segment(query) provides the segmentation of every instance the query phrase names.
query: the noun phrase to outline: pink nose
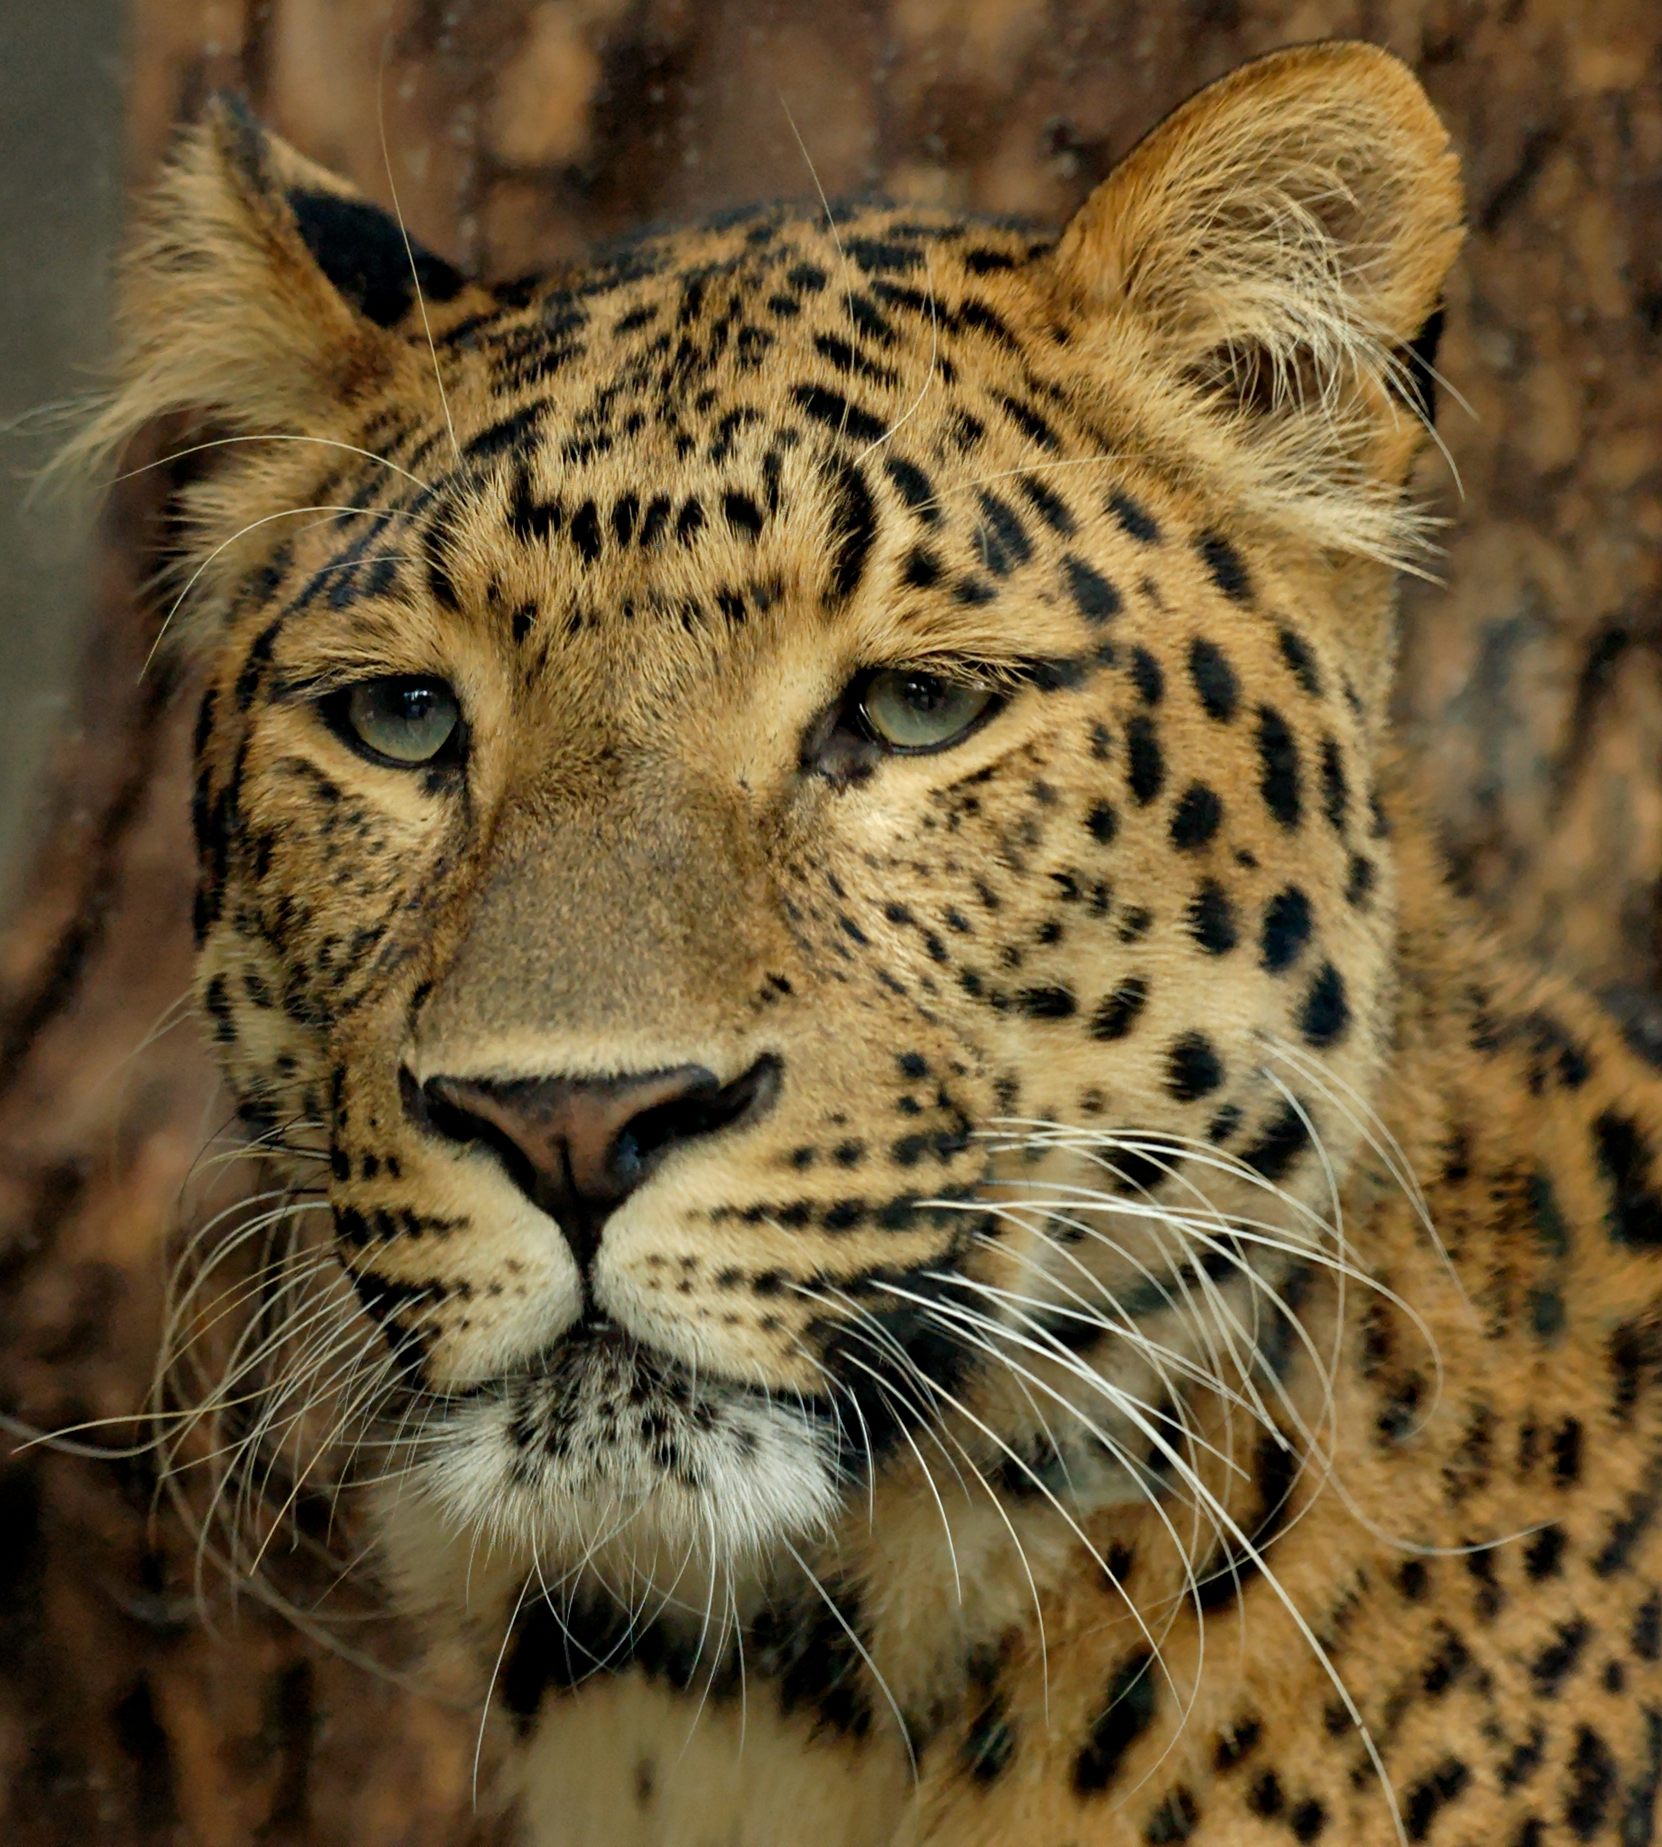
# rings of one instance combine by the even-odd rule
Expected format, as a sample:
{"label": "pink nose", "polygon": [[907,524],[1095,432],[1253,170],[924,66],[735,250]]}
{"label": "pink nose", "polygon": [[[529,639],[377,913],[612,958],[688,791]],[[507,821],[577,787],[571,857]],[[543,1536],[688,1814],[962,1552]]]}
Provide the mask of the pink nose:
{"label": "pink nose", "polygon": [[522,1192],[560,1225],[582,1269],[592,1264],[604,1222],[675,1148],[760,1117],[771,1104],[779,1088],[779,1061],[770,1055],[760,1058],[740,1077],[724,1086],[707,1067],[692,1065],[613,1078],[479,1078],[438,1075],[419,1085],[406,1072],[403,1087],[406,1110],[421,1127],[458,1143],[483,1145],[494,1153]]}

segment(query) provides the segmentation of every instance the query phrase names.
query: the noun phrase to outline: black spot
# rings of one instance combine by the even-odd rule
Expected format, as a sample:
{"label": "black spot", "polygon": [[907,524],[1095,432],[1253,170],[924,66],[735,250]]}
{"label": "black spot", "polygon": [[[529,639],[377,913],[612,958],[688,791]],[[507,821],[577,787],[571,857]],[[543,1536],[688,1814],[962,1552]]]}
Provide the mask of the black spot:
{"label": "black spot", "polygon": [[1047,526],[1063,537],[1071,537],[1077,529],[1077,523],[1065,502],[1036,476],[1026,473],[1017,479],[1017,488]]}
{"label": "black spot", "polygon": [[1221,955],[1233,949],[1238,941],[1238,928],[1233,909],[1223,887],[1218,881],[1207,879],[1200,885],[1189,905],[1188,918],[1191,935],[1203,950],[1212,955]]}
{"label": "black spot", "polygon": [[1139,805],[1146,806],[1154,801],[1163,787],[1165,776],[1164,762],[1154,721],[1145,715],[1137,714],[1128,721],[1126,732],[1129,765],[1128,778],[1132,795]]}
{"label": "black spot", "polygon": [[1646,1599],[1635,1616],[1630,1639],[1632,1650],[1639,1659],[1652,1662],[1662,1659],[1662,1594],[1653,1591]]}
{"label": "black spot", "polygon": [[1076,556],[1070,555],[1063,561],[1063,572],[1067,590],[1077,610],[1090,623],[1101,626],[1118,614],[1123,606],[1123,600],[1113,585],[1092,567]]}
{"label": "black spot", "polygon": [[1077,1757],[1074,1770],[1074,1786],[1080,1794],[1094,1794],[1107,1788],[1115,1779],[1125,1755],[1152,1724],[1157,1706],[1157,1683],[1152,1657],[1146,1653],[1131,1657],[1116,1673],[1108,1686],[1104,1710],[1094,1722],[1089,1739]]}
{"label": "black spot", "polygon": [[1331,736],[1324,736],[1321,750],[1321,776],[1323,791],[1323,810],[1330,824],[1336,832],[1343,835],[1348,807],[1348,788],[1339,747]]}
{"label": "black spot", "polygon": [[890,456],[885,463],[886,472],[908,509],[920,515],[926,524],[935,525],[941,516],[935,503],[935,492],[929,478],[915,465],[898,456]]}
{"label": "black spot", "polygon": [[1554,1479],[1558,1486],[1565,1487],[1575,1484],[1580,1478],[1582,1463],[1583,1428],[1579,1420],[1567,1417],[1555,1428],[1551,1441]]}
{"label": "black spot", "polygon": [[1458,1758],[1449,1755],[1430,1773],[1410,1788],[1403,1806],[1403,1819],[1410,1841],[1426,1841],[1439,1811],[1460,1796],[1470,1782],[1469,1767]]}
{"label": "black spot", "polygon": [[1574,1618],[1558,1625],[1553,1642],[1539,1652],[1531,1664],[1530,1669],[1536,1692],[1543,1697],[1553,1695],[1574,1669],[1580,1659],[1590,1635],[1590,1627],[1584,1619]]}
{"label": "black spot", "polygon": [[942,567],[938,556],[926,547],[914,546],[909,550],[902,569],[902,581],[910,587],[920,589],[930,588],[940,580]]}
{"label": "black spot", "polygon": [[1215,1766],[1220,1772],[1232,1769],[1254,1750],[1263,1737],[1262,1722],[1254,1716],[1241,1721],[1220,1735],[1214,1755]]}
{"label": "black spot", "polygon": [[1221,800],[1211,788],[1201,783],[1193,783],[1183,794],[1174,813],[1170,828],[1170,838],[1174,847],[1181,851],[1192,851],[1210,842],[1216,834],[1221,824],[1223,809]]}
{"label": "black spot", "polygon": [[915,245],[890,239],[855,236],[844,240],[842,253],[872,274],[901,273],[915,269],[923,260],[921,252]]}
{"label": "black spot", "polygon": [[1006,1770],[1014,1755],[1015,1735],[1007,1704],[1003,1697],[995,1694],[982,1709],[969,1727],[961,1748],[961,1761],[974,1779],[983,1784],[996,1781]]}
{"label": "black spot", "polygon": [[1587,1841],[1601,1833],[1618,1789],[1618,1767],[1606,1742],[1590,1725],[1578,1726],[1576,1746],[1571,1758],[1564,1813],[1565,1821],[1575,1839]]}
{"label": "black spot", "polygon": [[595,502],[591,499],[584,502],[572,516],[568,534],[585,562],[592,563],[598,559],[602,549],[599,517]]}
{"label": "black spot", "polygon": [[1240,1159],[1268,1180],[1279,1181],[1309,1143],[1309,1131],[1303,1115],[1286,1101],[1258,1137],[1241,1152]]}
{"label": "black spot", "polygon": [[1053,1020],[1071,1017],[1077,1010],[1076,998],[1069,989],[1059,986],[1039,986],[1020,990],[1014,999],[1019,1010],[1029,1018]]}
{"label": "black spot", "polygon": [[1147,1823],[1143,1838],[1148,1847],[1170,1847],[1189,1840],[1199,1820],[1200,1812],[1194,1796],[1187,1788],[1178,1785],[1157,1807]]}
{"label": "black spot", "polygon": [[1564,1530],[1556,1524],[1548,1524],[1531,1536],[1524,1549],[1525,1572],[1532,1582],[1540,1582],[1557,1575],[1561,1571],[1566,1542]]}
{"label": "black spot", "polygon": [[745,494],[736,490],[729,490],[723,494],[722,506],[724,516],[731,529],[752,541],[759,536],[763,523],[762,511],[755,501]]}
{"label": "black spot", "polygon": [[957,448],[966,453],[975,448],[985,437],[985,425],[977,418],[966,411],[959,410],[952,413],[947,422],[947,433]]}
{"label": "black spot", "polygon": [[1136,976],[1122,981],[1099,1005],[1092,1018],[1091,1033],[1098,1040],[1110,1042],[1124,1037],[1132,1029],[1147,1003],[1147,983]]}
{"label": "black spot", "polygon": [[1310,1843],[1318,1840],[1325,1828],[1327,1816],[1323,1805],[1313,1797],[1297,1803],[1288,1816],[1288,1824],[1296,1840],[1303,1843]]}
{"label": "black spot", "polygon": [[1299,887],[1286,888],[1271,899],[1264,912],[1261,936],[1261,954],[1264,967],[1272,973],[1281,973],[1296,960],[1311,936],[1312,916],[1309,900]]}
{"label": "black spot", "polygon": [[836,496],[833,509],[831,535],[833,550],[832,588],[834,597],[840,601],[850,596],[862,580],[876,535],[876,513],[873,499],[862,469],[846,461],[836,469]]}
{"label": "black spot", "polygon": [[539,401],[522,407],[470,437],[463,445],[464,453],[470,461],[481,462],[528,447],[533,442],[546,407]]}
{"label": "black spot", "polygon": [[689,496],[677,516],[675,529],[677,538],[682,545],[690,545],[705,523],[705,514],[701,501],[695,496]]}
{"label": "black spot", "polygon": [[814,336],[814,347],[834,368],[845,375],[860,376],[880,385],[891,387],[899,382],[892,369],[870,359],[856,346],[836,335],[822,331]]}
{"label": "black spot", "polygon": [[1303,1001],[1298,1020],[1299,1029],[1308,1043],[1319,1048],[1331,1045],[1344,1036],[1349,1023],[1350,1012],[1343,977],[1331,962],[1324,962],[1313,981]]}
{"label": "black spot", "polygon": [[1291,831],[1299,825],[1302,809],[1299,756],[1291,731],[1278,711],[1266,705],[1259,708],[1257,742],[1260,761],[1260,789],[1266,805],[1281,828]]}
{"label": "black spot", "polygon": [[1204,710],[1214,720],[1227,721],[1233,717],[1238,705],[1238,683],[1227,658],[1217,646],[1201,637],[1190,643],[1189,668],[1191,679]]}
{"label": "black spot", "polygon": [[1118,832],[1117,816],[1112,806],[1105,801],[1098,801],[1093,806],[1086,818],[1087,829],[1096,841],[1104,845],[1111,843]]}
{"label": "black spot", "polygon": [[872,1719],[861,1680],[860,1645],[854,1640],[866,1627],[858,1603],[847,1589],[832,1581],[826,1589],[831,1602],[763,1612],[753,1630],[759,1667],[775,1681],[780,1708],[786,1713],[808,1710],[828,1729],[848,1737],[864,1737]]}
{"label": "black spot", "polygon": [[639,543],[643,549],[649,549],[657,543],[668,523],[671,507],[671,503],[667,496],[659,495],[653,497],[646,507],[640,530]]}
{"label": "black spot", "polygon": [[1127,534],[1142,543],[1149,544],[1159,542],[1160,530],[1156,521],[1136,500],[1123,490],[1116,489],[1107,495],[1106,504],[1107,509]]}
{"label": "black spot", "polygon": [[1214,583],[1222,593],[1233,600],[1243,602],[1250,601],[1252,596],[1251,580],[1243,559],[1231,543],[1216,532],[1202,534],[1196,541],[1196,548]]}
{"label": "black spot", "polygon": [[1627,1568],[1638,1545],[1655,1524],[1662,1507],[1662,1459],[1653,1458],[1647,1468],[1640,1487],[1626,1497],[1625,1511],[1610,1524],[1606,1541],[1593,1561],[1594,1572],[1601,1578],[1611,1577]]}
{"label": "black spot", "polygon": [[1237,1132],[1243,1120],[1243,1112],[1237,1104],[1226,1104],[1213,1118],[1207,1127],[1206,1134],[1208,1141],[1215,1145],[1220,1145],[1226,1142]]}
{"label": "black spot", "polygon": [[1029,404],[1007,394],[1002,394],[999,400],[1005,412],[1020,430],[1041,448],[1053,453],[1059,450],[1061,445],[1049,423]]}
{"label": "black spot", "polygon": [[841,395],[819,385],[799,385],[792,389],[792,400],[811,418],[834,431],[863,444],[879,442],[887,432],[887,426],[879,419]]}
{"label": "black spot", "polygon": [[1594,1123],[1594,1142],[1598,1165],[1611,1195],[1605,1222],[1610,1236],[1619,1243],[1638,1249],[1653,1249],[1662,1244],[1662,1202],[1649,1187],[1651,1150],[1643,1132],[1632,1118],[1606,1110]]}
{"label": "black spot", "polygon": [[1273,1769],[1263,1771],[1254,1780],[1248,1792],[1248,1804],[1253,1813],[1263,1819],[1272,1819],[1282,1813],[1285,1807],[1285,1795],[1278,1776]]}
{"label": "black spot", "polygon": [[1293,631],[1283,626],[1277,629],[1278,646],[1283,658],[1303,691],[1312,697],[1320,697],[1322,689],[1320,677],[1315,659],[1307,644]]}
{"label": "black spot", "polygon": [[[1262,1559],[1289,1518],[1298,1465],[1292,1450],[1267,1430],[1259,1436],[1253,1451],[1253,1480],[1257,1509],[1243,1521],[1243,1530],[1250,1539],[1250,1546],[1232,1542],[1221,1548],[1208,1563],[1195,1594],[1203,1612],[1236,1606],[1244,1591],[1263,1571]],[[1219,1252],[1220,1274],[1227,1273],[1227,1260]]]}
{"label": "black spot", "polygon": [[1185,1034],[1172,1045],[1167,1056],[1167,1090],[1179,1102],[1191,1102],[1216,1090],[1223,1081],[1224,1072],[1222,1062],[1212,1042],[1203,1034],[1197,1031]]}
{"label": "black spot", "polygon": [[977,495],[983,518],[975,533],[975,542],[983,564],[996,575],[1003,576],[1032,557],[1032,545],[1018,515],[1009,504],[993,494],[984,491]]}

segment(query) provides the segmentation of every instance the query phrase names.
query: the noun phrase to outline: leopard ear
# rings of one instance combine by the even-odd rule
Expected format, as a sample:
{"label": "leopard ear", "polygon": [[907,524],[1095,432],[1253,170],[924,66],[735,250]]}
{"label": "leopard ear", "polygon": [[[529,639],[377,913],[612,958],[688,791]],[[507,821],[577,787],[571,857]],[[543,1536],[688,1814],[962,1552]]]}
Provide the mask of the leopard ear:
{"label": "leopard ear", "polygon": [[426,303],[452,301],[467,284],[458,271],[407,239],[395,219],[262,128],[237,99],[218,98],[185,136],[139,214],[122,263],[115,391],[71,449],[81,462],[120,449],[138,429],[155,417],[187,412],[220,429],[251,434],[299,431],[325,421],[407,358],[410,344],[397,330],[416,311],[417,287]]}
{"label": "leopard ear", "polygon": [[1065,293],[1101,323],[1115,379],[1128,373],[1126,342],[1170,385],[1175,377],[1201,443],[1232,470],[1240,494],[1256,511],[1321,544],[1401,563],[1412,549],[1413,527],[1400,492],[1425,430],[1427,345],[1433,337],[1443,282],[1462,241],[1462,197],[1456,156],[1418,81],[1396,57],[1368,44],[1336,42],[1282,51],[1243,67],[1194,96],[1136,146],[1078,210],[1049,260]]}

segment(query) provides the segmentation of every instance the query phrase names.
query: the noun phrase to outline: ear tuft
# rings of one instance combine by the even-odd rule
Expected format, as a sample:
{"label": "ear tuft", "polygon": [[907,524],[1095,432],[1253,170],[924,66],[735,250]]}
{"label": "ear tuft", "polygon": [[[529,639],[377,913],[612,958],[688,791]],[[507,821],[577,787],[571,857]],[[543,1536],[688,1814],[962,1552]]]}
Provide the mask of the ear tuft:
{"label": "ear tuft", "polygon": [[1278,53],[1243,67],[1196,95],[1142,141],[1094,192],[1067,227],[1051,259],[1059,281],[1072,297],[1134,337],[1167,376],[1199,400],[1209,416],[1208,441],[1232,457],[1241,493],[1257,510],[1324,545],[1402,563],[1412,552],[1416,527],[1400,492],[1423,435],[1417,347],[1438,309],[1443,282],[1462,241],[1462,199],[1456,159],[1425,94],[1405,65],[1373,45],[1331,42]]}
{"label": "ear tuft", "polygon": [[181,140],[155,188],[141,205],[122,261],[115,389],[58,465],[65,471],[103,462],[152,419],[184,413],[231,433],[295,434],[337,421],[343,407],[399,364],[401,344],[393,332],[413,311],[418,283],[424,300],[451,301],[466,285],[461,273],[411,242],[394,219],[262,128],[240,99],[220,95]]}

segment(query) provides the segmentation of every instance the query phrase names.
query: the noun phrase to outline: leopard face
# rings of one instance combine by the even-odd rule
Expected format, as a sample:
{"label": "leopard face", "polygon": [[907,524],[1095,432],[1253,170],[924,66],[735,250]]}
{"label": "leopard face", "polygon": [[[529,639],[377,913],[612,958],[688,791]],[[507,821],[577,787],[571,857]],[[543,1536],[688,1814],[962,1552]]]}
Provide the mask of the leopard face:
{"label": "leopard face", "polygon": [[491,289],[406,246],[395,225],[240,119],[218,116],[188,144],[134,271],[132,360],[111,433],[181,403],[252,439],[192,494],[204,565],[184,616],[205,688],[196,739],[201,998],[246,1120],[320,1161],[338,1261],[403,1407],[420,1406],[407,1482],[441,1521],[570,1566],[614,1529],[673,1558],[701,1546],[726,1569],[825,1530],[923,1430],[954,1418],[1007,1435],[1031,1421],[1031,1393],[996,1363],[1000,1342],[1091,1339],[1105,1499],[1135,1496],[1170,1452],[1161,1405],[1309,1249],[1354,1161],[1387,1038],[1395,919],[1390,845],[1376,796],[1391,566],[1410,533],[1399,499],[1419,427],[1399,387],[1457,239],[1458,200],[1440,130],[1383,54],[1341,68],[1311,51],[1218,85],[1133,154],[1061,235],[910,208],[765,209],[621,247],[568,274]]}

